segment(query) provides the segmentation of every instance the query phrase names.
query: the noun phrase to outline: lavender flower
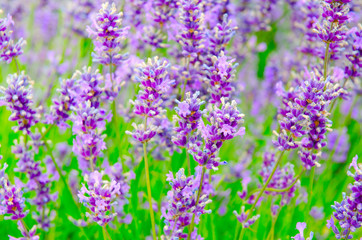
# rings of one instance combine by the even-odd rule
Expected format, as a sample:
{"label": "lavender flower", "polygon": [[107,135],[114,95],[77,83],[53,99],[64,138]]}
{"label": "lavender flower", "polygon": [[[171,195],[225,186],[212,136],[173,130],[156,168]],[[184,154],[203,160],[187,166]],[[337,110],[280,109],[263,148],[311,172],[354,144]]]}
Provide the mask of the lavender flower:
{"label": "lavender flower", "polygon": [[292,237],[293,239],[298,240],[312,240],[314,235],[313,231],[312,233],[311,231],[309,237],[305,238],[304,235],[304,231],[306,227],[306,223],[304,222],[298,222],[296,226],[296,227],[299,232],[300,233],[293,237]]}
{"label": "lavender flower", "polygon": [[[349,167],[349,168],[353,167],[355,169],[355,173],[353,174],[349,171],[346,173],[350,176],[354,178],[355,182],[348,187],[352,191],[348,197],[345,192],[343,195],[343,199],[340,203],[336,201],[332,208],[335,210],[331,219],[327,221],[327,227],[332,229],[337,239],[342,239],[340,238],[348,239],[352,239],[353,237],[352,233],[362,226],[362,194],[361,196],[362,188],[361,184],[362,180],[362,168],[357,162],[358,158],[357,154],[352,160],[352,162]],[[338,221],[342,231],[339,230],[335,224],[333,217]]]}
{"label": "lavender flower", "polygon": [[172,171],[167,175],[167,179],[172,188],[167,195],[168,203],[167,207],[162,209],[162,217],[166,219],[164,220],[165,224],[164,231],[167,239],[187,238],[187,234],[183,232],[186,227],[190,225],[193,214],[195,214],[195,221],[198,225],[200,216],[203,214],[212,212],[209,210],[205,210],[205,205],[211,202],[208,198],[207,194],[202,195],[196,205],[197,198],[195,196],[200,184],[201,171],[196,171],[197,176],[192,176],[186,177],[182,167],[176,174],[175,179]]}
{"label": "lavender flower", "polygon": [[21,187],[18,187],[14,185],[10,185],[7,179],[4,179],[2,184],[1,183],[2,187],[0,190],[0,215],[8,215],[10,216],[5,216],[4,219],[19,220],[24,218],[29,212],[29,210],[25,210],[25,198],[23,197],[23,193]]}
{"label": "lavender flower", "polygon": [[50,109],[50,113],[45,116],[46,120],[44,121],[48,124],[55,124],[61,128],[61,129],[65,129],[70,127],[66,122],[70,116],[70,112],[75,110],[78,105],[79,101],[78,95],[79,89],[78,81],[74,78],[69,79],[65,79],[61,80],[61,86],[57,90],[59,94],[58,98],[53,98],[53,104]]}
{"label": "lavender flower", "polygon": [[322,15],[323,19],[322,25],[318,22],[314,31],[315,31],[320,39],[327,44],[326,51],[332,50],[331,51],[329,58],[333,60],[338,59],[338,51],[346,44],[345,40],[346,30],[345,22],[348,21],[348,3],[352,0],[338,1],[331,0],[326,0],[322,2],[323,7],[323,11]]}
{"label": "lavender flower", "polygon": [[[267,187],[275,189],[283,189],[288,187],[293,184],[295,176],[294,170],[294,166],[288,162],[285,166],[277,168],[272,178]],[[264,153],[264,159],[262,167],[260,174],[264,182],[266,182],[272,171],[276,163],[275,154],[271,153]],[[265,191],[265,194],[274,196],[281,195],[281,200],[280,205],[283,206],[290,203],[291,199],[295,196],[295,192],[300,184],[299,182],[291,187],[288,191],[282,192],[271,192]]]}
{"label": "lavender flower", "polygon": [[77,136],[73,141],[73,150],[77,157],[79,162],[79,166],[82,171],[88,171],[89,168],[93,171],[98,157],[102,156],[102,150],[106,149],[106,145],[104,141],[105,136],[102,135],[102,133],[105,128],[105,119],[109,120],[109,115],[108,117],[103,109],[96,108],[91,106],[91,102],[87,101],[82,103],[79,107],[76,112],[72,117],[73,122],[74,121],[73,129],[73,133]]}
{"label": "lavender flower", "polygon": [[[139,74],[136,79],[140,82],[140,90],[135,101],[130,101],[134,106],[134,113],[142,116],[146,119],[145,124],[147,124],[147,118],[153,118],[159,115],[163,112],[162,103],[163,102],[162,97],[168,90],[173,81],[169,79],[168,73],[167,69],[169,65],[166,61],[162,61],[158,60],[158,56],[153,59],[148,59],[147,64],[143,63],[142,67],[139,70]],[[151,125],[147,126],[141,124],[139,125],[133,124],[135,131],[131,132],[127,131],[126,133],[132,135],[135,140],[142,142],[147,142],[155,136],[157,132],[157,127]]]}
{"label": "lavender flower", "polygon": [[103,172],[94,171],[89,175],[85,175],[85,179],[87,186],[83,184],[81,189],[78,193],[79,200],[90,210],[90,214],[88,211],[86,214],[92,221],[97,222],[100,226],[104,226],[113,220],[117,214],[113,212],[112,207],[118,204],[117,203],[116,199],[120,192],[120,183],[118,183],[114,180],[109,181],[103,180]]}
{"label": "lavender flower", "polygon": [[24,237],[16,238],[9,235],[9,240],[38,240],[41,238],[37,235],[35,235],[36,233],[37,228],[35,224],[29,231],[28,231],[24,225],[21,221],[19,221],[17,222],[18,228]]}
{"label": "lavender flower", "polygon": [[30,134],[30,128],[35,125],[38,121],[39,116],[33,108],[32,91],[32,82],[28,76],[23,74],[19,75],[15,74],[9,74],[7,80],[8,88],[0,87],[0,91],[4,96],[0,98],[0,105],[5,105],[12,113],[9,118],[9,120],[18,122],[18,126],[11,127],[15,131],[22,131],[27,134]]}
{"label": "lavender flower", "polygon": [[209,49],[210,55],[212,56],[216,56],[218,57],[221,52],[226,52],[225,48],[231,40],[231,39],[235,34],[236,29],[237,31],[237,27],[233,26],[232,25],[232,21],[228,19],[228,14],[224,14],[223,17],[222,22],[217,24],[213,29],[213,30],[208,33]]}
{"label": "lavender flower", "polygon": [[238,214],[236,210],[233,211],[238,221],[242,224],[243,228],[247,228],[249,227],[256,222],[256,221],[260,216],[259,214],[252,217],[247,220],[248,215],[245,211],[245,206],[242,206],[240,215]]}
{"label": "lavender flower", "polygon": [[182,32],[178,40],[182,47],[182,55],[185,57],[190,58],[190,62],[196,62],[199,55],[203,52],[204,44],[203,45],[204,40],[204,36],[203,15],[201,11],[202,1],[198,0],[182,0],[180,3],[182,11],[180,17],[180,21],[183,27]]}
{"label": "lavender flower", "polygon": [[177,121],[179,126],[174,128],[175,133],[176,131],[176,136],[173,136],[172,139],[173,143],[184,148],[187,144],[187,139],[190,133],[196,130],[203,113],[200,108],[203,103],[198,97],[200,93],[196,92],[191,98],[191,92],[187,92],[185,101],[180,102],[177,100],[178,105],[175,109],[178,116],[174,116],[174,121]]}
{"label": "lavender flower", "polygon": [[236,59],[230,59],[221,52],[219,56],[212,57],[213,66],[209,67],[205,66],[207,70],[207,81],[209,86],[208,90],[211,94],[211,98],[210,103],[218,105],[222,104],[221,103],[221,99],[223,98],[228,101],[235,89],[232,85],[232,81],[234,81],[235,77],[235,69],[239,64],[232,64]]}
{"label": "lavender flower", "polygon": [[104,65],[120,65],[123,60],[125,59],[126,55],[121,55],[120,51],[122,47],[122,41],[127,34],[129,27],[121,28],[123,13],[117,13],[117,11],[115,3],[110,4],[107,2],[102,4],[102,7],[99,12],[93,20],[92,27],[88,27],[87,30],[90,36],[94,39],[95,49],[95,53],[92,54],[94,63],[95,61]]}
{"label": "lavender flower", "polygon": [[108,176],[112,179],[116,181],[120,188],[119,189],[118,200],[116,205],[114,205],[114,209],[117,214],[119,222],[128,224],[132,221],[132,217],[130,214],[126,215],[124,211],[124,206],[129,203],[128,199],[130,196],[129,192],[130,190],[130,181],[134,179],[135,179],[135,175],[133,171],[126,172],[128,173],[123,172],[123,168],[121,164],[120,163],[116,163],[112,166],[106,165],[105,172],[106,175]]}
{"label": "lavender flower", "polygon": [[[0,61],[3,61],[9,63],[15,58],[21,55],[23,52],[22,47],[27,43],[22,38],[18,40],[15,44],[12,38],[12,31],[8,28],[13,25],[14,25],[14,23],[10,14],[5,18],[0,18]],[[0,10],[0,15],[2,12],[0,8]]]}
{"label": "lavender flower", "polygon": [[245,132],[245,127],[238,127],[243,121],[244,115],[239,112],[236,106],[236,102],[234,101],[225,103],[225,102],[222,98],[222,104],[221,109],[215,106],[211,110],[207,116],[207,118],[211,125],[205,125],[201,120],[199,124],[199,129],[202,137],[205,143],[202,150],[201,150],[200,146],[201,144],[192,140],[194,142],[190,144],[191,150],[190,150],[193,155],[195,160],[201,165],[206,167],[208,169],[217,169],[220,164],[226,164],[226,162],[220,162],[216,155],[216,154],[221,147],[224,141],[232,139],[237,136],[242,136]]}

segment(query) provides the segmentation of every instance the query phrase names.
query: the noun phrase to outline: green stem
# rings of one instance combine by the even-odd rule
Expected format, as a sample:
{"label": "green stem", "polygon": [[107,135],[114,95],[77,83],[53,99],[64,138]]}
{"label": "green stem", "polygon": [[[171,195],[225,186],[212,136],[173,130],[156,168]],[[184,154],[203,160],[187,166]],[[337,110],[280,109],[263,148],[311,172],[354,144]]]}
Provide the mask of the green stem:
{"label": "green stem", "polygon": [[[155,224],[154,214],[152,204],[152,196],[151,191],[150,178],[148,161],[146,145],[148,143],[144,142],[143,144],[144,158],[145,162],[146,180],[147,187],[148,199],[149,204],[151,221],[152,227],[153,236],[153,240],[156,240],[157,238]],[[145,121],[144,125],[145,131],[147,128],[147,117],[145,117]]]}
{"label": "green stem", "polygon": [[29,231],[27,226],[24,220],[24,219],[19,220],[21,221],[21,225],[22,224],[25,231],[28,237],[29,235]]}
{"label": "green stem", "polygon": [[329,55],[329,49],[330,45],[329,41],[326,45],[326,48],[324,62],[324,70],[323,74],[325,80],[327,76],[327,75]]}
{"label": "green stem", "polygon": [[304,167],[303,169],[293,182],[292,184],[285,188],[281,189],[270,188],[266,188],[265,191],[272,192],[285,192],[291,189],[297,182],[301,177],[306,170]]}
{"label": "green stem", "polygon": [[[206,169],[203,165],[203,168],[201,176],[200,183],[198,191],[197,198],[195,204],[195,206],[197,206],[201,195],[202,189],[202,184],[203,182]],[[187,240],[190,240],[191,239],[191,235],[193,231],[194,227],[195,214],[193,214],[193,215],[189,231],[189,234]]]}
{"label": "green stem", "polygon": [[106,225],[105,225],[102,227],[104,240],[108,240],[106,239],[112,240],[112,239],[106,228]]}
{"label": "green stem", "polygon": [[310,180],[310,184],[309,188],[310,196],[312,196],[313,190],[314,178],[315,172],[315,168],[314,166],[311,170]]}
{"label": "green stem", "polygon": [[349,229],[344,239],[347,240],[350,233],[350,229]]}
{"label": "green stem", "polygon": [[191,175],[191,166],[190,159],[190,155],[187,148],[186,149],[186,159],[187,157],[188,171],[190,177]]}
{"label": "green stem", "polygon": [[[276,170],[282,159],[282,157],[285,151],[283,151],[280,155],[272,171],[263,187],[259,193],[252,206],[249,210],[248,213],[247,217],[245,221],[245,222],[248,221],[252,214],[257,203],[267,187],[273,176]],[[246,228],[243,227],[240,235],[239,240],[242,240],[245,233]]]}
{"label": "green stem", "polygon": [[54,124],[51,124],[46,130],[45,132],[41,134],[42,136],[43,141],[45,137],[50,131],[54,126]]}
{"label": "green stem", "polygon": [[17,70],[17,74],[20,75],[20,70],[17,58],[12,59],[14,60]]}

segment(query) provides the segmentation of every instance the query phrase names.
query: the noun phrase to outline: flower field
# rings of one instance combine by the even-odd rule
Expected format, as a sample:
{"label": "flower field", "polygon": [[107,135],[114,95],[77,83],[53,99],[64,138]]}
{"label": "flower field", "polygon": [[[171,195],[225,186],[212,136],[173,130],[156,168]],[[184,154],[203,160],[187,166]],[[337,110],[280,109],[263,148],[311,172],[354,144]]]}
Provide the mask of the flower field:
{"label": "flower field", "polygon": [[358,156],[362,157],[362,0],[116,0],[109,2],[102,0],[0,0],[0,240],[104,239],[191,240],[293,239],[297,240],[362,239],[362,163]]}

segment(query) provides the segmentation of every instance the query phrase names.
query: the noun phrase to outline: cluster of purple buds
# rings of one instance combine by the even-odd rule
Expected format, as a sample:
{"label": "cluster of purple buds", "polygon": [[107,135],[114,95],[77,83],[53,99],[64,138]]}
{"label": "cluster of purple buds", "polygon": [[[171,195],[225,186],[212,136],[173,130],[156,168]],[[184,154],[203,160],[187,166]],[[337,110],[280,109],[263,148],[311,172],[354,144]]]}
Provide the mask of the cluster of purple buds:
{"label": "cluster of purple buds", "polygon": [[307,226],[305,222],[298,222],[296,226],[296,228],[299,232],[296,236],[292,237],[294,240],[312,240],[314,235],[313,231],[312,233],[311,231],[309,237],[305,238],[304,235],[304,231],[306,227]]}
{"label": "cluster of purple buds", "polygon": [[93,61],[105,65],[120,65],[127,55],[120,54],[122,47],[122,40],[124,39],[128,32],[129,27],[121,28],[123,13],[118,13],[116,8],[115,3],[110,4],[107,2],[102,4],[102,7],[99,12],[93,20],[92,27],[88,27],[87,30],[90,36],[94,39],[95,49],[95,53],[92,54],[93,58]]}
{"label": "cluster of purple buds", "polygon": [[133,124],[135,131],[131,132],[127,131],[126,133],[132,135],[134,139],[142,143],[147,142],[155,136],[157,132],[157,127],[153,126],[152,124],[148,124],[147,119],[156,117],[160,115],[164,111],[162,106],[163,100],[162,98],[163,94],[167,93],[169,89],[173,83],[173,81],[169,79],[168,70],[167,71],[169,64],[165,61],[161,61],[156,57],[152,59],[148,59],[148,62],[143,64],[139,69],[139,73],[136,79],[140,84],[140,90],[135,101],[130,101],[134,106],[134,114],[142,116],[145,118],[145,123],[139,125]]}
{"label": "cluster of purple buds", "polygon": [[151,9],[153,17],[154,22],[158,23],[160,28],[162,29],[168,21],[174,17],[178,7],[177,2],[176,0],[156,0],[152,1],[152,7]]}
{"label": "cluster of purple buds", "polygon": [[4,217],[4,219],[19,220],[24,218],[29,212],[27,209],[25,212],[25,198],[23,197],[23,193],[21,187],[10,184],[4,173],[7,167],[6,163],[2,170],[1,168],[0,183],[0,215],[10,215]]}
{"label": "cluster of purple buds", "polygon": [[174,128],[175,133],[176,131],[176,136],[173,136],[172,139],[173,143],[177,145],[177,146],[186,147],[188,142],[188,138],[192,132],[196,130],[203,113],[205,113],[200,108],[204,103],[204,101],[201,101],[198,97],[200,93],[196,92],[191,98],[191,92],[187,92],[185,100],[181,102],[176,99],[178,106],[174,108],[178,116],[174,116],[174,121],[177,121],[179,126]]}
{"label": "cluster of purple buds", "polygon": [[5,105],[12,113],[9,118],[10,121],[15,121],[19,124],[11,129],[15,131],[21,131],[27,134],[30,134],[30,128],[38,122],[39,116],[33,108],[32,91],[32,86],[33,82],[31,80],[28,76],[23,74],[19,75],[15,74],[9,74],[7,80],[8,88],[0,87],[0,91],[4,96],[0,98],[0,106]]}
{"label": "cluster of purple buds", "polygon": [[102,156],[102,150],[106,149],[106,145],[104,141],[104,137],[102,133],[105,128],[105,122],[107,118],[109,121],[109,116],[106,116],[105,110],[97,108],[91,106],[91,101],[88,101],[81,103],[76,112],[72,117],[74,123],[73,128],[73,133],[77,136],[73,141],[73,150],[75,154],[78,158],[79,164],[80,169],[84,171],[90,170],[93,171],[98,157]]}
{"label": "cluster of purple buds", "polygon": [[117,195],[118,199],[116,205],[114,205],[114,209],[117,214],[119,222],[129,224],[132,220],[132,218],[130,214],[126,215],[124,212],[124,206],[129,203],[128,198],[129,196],[130,198],[129,190],[130,192],[130,180],[135,179],[135,175],[133,171],[132,171],[125,173],[124,174],[122,166],[120,163],[116,163],[112,166],[107,166],[104,171],[107,176],[116,181],[119,186],[119,194]]}
{"label": "cluster of purple buds", "polygon": [[[12,31],[8,28],[13,25],[14,25],[14,23],[11,16],[9,15],[5,18],[0,18],[0,62],[3,61],[9,63],[15,58],[23,53],[22,47],[26,42],[22,39],[23,38],[19,39],[15,44],[13,39],[12,38]],[[0,13],[1,15],[2,11],[0,8]]]}
{"label": "cluster of purple buds", "polygon": [[205,66],[207,71],[207,76],[206,80],[209,86],[208,91],[210,92],[211,98],[210,103],[218,105],[222,104],[221,103],[221,99],[223,98],[227,101],[235,90],[232,84],[235,78],[236,66],[237,68],[238,64],[233,64],[236,59],[231,59],[224,55],[224,52],[220,52],[219,56],[213,56],[212,59],[213,65],[209,67]]}
{"label": "cluster of purple buds", "polygon": [[[55,176],[55,173],[43,173],[41,168],[40,161],[36,162],[34,159],[34,154],[33,150],[28,149],[29,145],[24,143],[22,138],[20,142],[16,141],[14,146],[12,147],[12,151],[17,159],[18,159],[16,171],[18,172],[27,173],[28,181],[25,185],[26,188],[31,191],[35,191],[35,196],[31,199],[31,203],[36,206],[38,211],[43,213],[41,216],[33,215],[34,219],[38,222],[42,229],[46,230],[50,228],[51,224],[50,223],[54,216],[54,212],[47,211],[47,214],[45,214],[45,210],[50,202],[56,201],[58,194],[56,193],[51,193],[51,183],[58,177],[51,177],[51,175]],[[54,168],[52,161],[46,161],[46,165],[48,170]]]}
{"label": "cluster of purple buds", "polygon": [[172,189],[167,193],[168,205],[162,209],[162,217],[165,218],[164,223],[165,221],[164,233],[167,239],[180,239],[187,238],[187,234],[183,232],[185,228],[191,224],[193,214],[195,214],[195,223],[198,224],[200,220],[200,215],[207,213],[211,213],[211,210],[205,210],[206,205],[212,201],[208,199],[208,194],[202,194],[199,199],[198,203],[196,203],[197,199],[196,195],[200,184],[201,171],[196,171],[197,176],[192,176],[186,177],[183,167],[176,174],[175,178],[171,171],[167,176],[167,180],[171,186]]}
{"label": "cluster of purple buds", "polygon": [[198,127],[202,138],[203,138],[204,142],[204,146],[202,148],[200,141],[197,140],[191,143],[190,144],[190,150],[196,161],[202,166],[206,166],[207,169],[217,169],[220,164],[226,164],[226,162],[220,162],[217,157],[217,153],[221,147],[224,141],[232,139],[237,136],[241,136],[245,134],[245,128],[240,126],[243,122],[244,114],[240,113],[236,106],[237,105],[235,101],[225,103],[223,98],[221,107],[214,106],[208,114],[207,118],[210,124],[206,125],[201,120]]}
{"label": "cluster of purple buds", "polygon": [[86,32],[84,28],[84,24],[85,22],[89,23],[91,14],[95,12],[96,10],[96,6],[93,0],[75,0],[70,3],[68,9],[67,8],[67,13],[72,20],[73,20],[71,26],[69,26],[73,32],[83,37],[86,37]]}
{"label": "cluster of purple buds", "polygon": [[312,0],[306,1],[299,1],[293,6],[294,12],[292,16],[293,25],[296,29],[302,35],[304,39],[299,47],[299,51],[307,55],[318,56],[318,58],[321,54],[317,44],[319,43],[317,34],[313,31],[320,15],[320,10],[319,12],[320,4],[318,1]]}
{"label": "cluster of purple buds", "polygon": [[[283,189],[288,187],[293,184],[295,176],[294,170],[294,166],[288,162],[284,167],[278,167],[275,172],[267,187],[275,189]],[[262,169],[259,174],[262,178],[263,182],[266,182],[270,175],[276,163],[275,154],[271,153],[265,153],[263,162]],[[282,192],[265,191],[265,194],[275,196],[281,195],[281,200],[280,205],[283,206],[289,203],[291,199],[295,196],[295,192],[300,184],[299,182],[293,185],[288,191]]]}
{"label": "cluster of purple buds", "polygon": [[82,72],[80,71],[76,71],[72,78],[77,79],[79,87],[79,92],[78,96],[80,101],[83,102],[90,101],[91,105],[91,107],[98,108],[99,108],[101,101],[101,96],[105,90],[103,86],[101,86],[103,83],[103,78],[98,69],[93,72],[92,71],[91,67],[84,67]]}
{"label": "cluster of purple buds", "polygon": [[358,24],[358,28],[355,28],[351,29],[347,37],[347,42],[348,40],[350,47],[351,45],[351,52],[347,54],[346,55],[347,60],[350,62],[350,66],[346,66],[345,69],[345,74],[351,78],[352,80],[357,77],[361,77],[362,59],[362,24]]}
{"label": "cluster of purple buds", "polygon": [[[330,78],[324,79],[316,69],[313,75],[306,74],[308,80],[304,81],[297,92],[289,94],[284,94],[285,102],[283,100],[284,108],[279,112],[282,117],[280,121],[280,133],[274,132],[278,139],[273,144],[281,151],[289,150],[300,147],[299,154],[305,168],[309,169],[318,163],[316,158],[321,154],[320,149],[326,146],[326,132],[331,130],[331,123],[328,118],[329,114],[327,107],[329,106],[330,102],[345,92],[344,88],[340,88],[338,84],[331,83]],[[297,141],[298,138],[302,138],[301,141]]]}
{"label": "cluster of purple buds", "polygon": [[228,44],[233,36],[235,35],[235,29],[236,31],[238,27],[232,26],[232,21],[228,19],[228,14],[224,14],[223,16],[223,20],[222,22],[217,24],[208,34],[208,42],[209,52],[211,56],[219,56],[220,53],[226,51],[225,49]]}
{"label": "cluster of purple buds", "polygon": [[[331,207],[335,210],[331,219],[327,221],[327,227],[332,229],[335,234],[337,239],[352,239],[353,237],[351,233],[355,232],[358,228],[362,227],[362,168],[361,164],[357,164],[358,156],[356,155],[353,159],[351,164],[350,164],[349,168],[353,167],[355,169],[355,173],[353,174],[349,171],[346,173],[350,176],[354,178],[355,182],[349,186],[351,192],[349,196],[343,193],[343,200],[339,203],[337,202]],[[336,227],[333,217],[334,216],[343,230],[341,231]]]}
{"label": "cluster of purple buds", "polygon": [[248,228],[257,221],[260,216],[259,214],[252,217],[247,220],[248,214],[249,213],[245,212],[245,206],[242,206],[241,208],[241,212],[239,215],[236,210],[233,211],[238,221],[242,224],[243,228]]}
{"label": "cluster of purple buds", "polygon": [[180,14],[180,20],[183,27],[182,33],[178,36],[178,40],[182,47],[182,55],[185,57],[190,58],[190,62],[195,63],[199,56],[203,52],[204,46],[203,41],[204,43],[204,38],[205,32],[203,24],[204,18],[202,11],[202,0],[183,0],[178,4],[182,5],[180,7],[182,10]]}
{"label": "cluster of purple buds", "polygon": [[153,50],[159,48],[165,48],[169,46],[165,43],[164,43],[166,39],[166,36],[164,36],[161,30],[155,27],[151,26],[147,26],[143,28],[142,38],[144,43],[146,43],[151,46],[152,46]]}
{"label": "cluster of purple buds", "polygon": [[97,223],[101,226],[104,226],[113,220],[117,214],[113,212],[112,207],[118,204],[117,202],[117,198],[120,193],[120,184],[113,180],[109,181],[103,180],[103,172],[94,171],[89,175],[85,175],[85,180],[88,186],[83,185],[81,189],[78,193],[79,200],[90,210],[90,214],[88,211],[85,215],[91,219],[91,220]]}
{"label": "cluster of purple buds", "polygon": [[[323,21],[321,26],[320,22],[316,24],[314,31],[322,41],[326,43],[330,50],[329,52],[331,53],[329,59],[333,60],[338,59],[338,55],[336,54],[341,48],[347,44],[345,40],[347,27],[346,29],[345,23],[349,20],[348,13],[349,11],[348,4],[352,0],[344,0],[340,1],[330,0],[326,0],[322,1],[323,8],[322,17]],[[320,56],[323,60],[324,55]]]}
{"label": "cluster of purple buds", "polygon": [[62,79],[60,88],[56,90],[59,94],[58,98],[53,98],[53,103],[50,109],[50,113],[45,115],[45,122],[48,124],[56,124],[59,128],[64,129],[71,127],[66,122],[70,117],[70,113],[75,110],[78,105],[79,100],[78,97],[79,87],[78,82],[74,77],[69,79]]}

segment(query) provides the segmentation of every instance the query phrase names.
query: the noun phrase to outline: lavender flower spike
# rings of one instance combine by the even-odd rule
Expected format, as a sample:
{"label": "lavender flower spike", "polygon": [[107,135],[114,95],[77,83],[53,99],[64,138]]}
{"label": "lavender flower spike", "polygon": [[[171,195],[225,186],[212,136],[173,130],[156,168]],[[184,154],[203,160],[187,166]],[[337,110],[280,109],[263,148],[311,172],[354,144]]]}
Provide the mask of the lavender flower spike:
{"label": "lavender flower spike", "polygon": [[291,237],[295,240],[312,240],[313,238],[314,233],[312,232],[311,231],[309,237],[305,238],[304,235],[304,230],[306,227],[306,223],[304,222],[298,222],[296,226],[296,227],[299,231],[299,234],[295,235],[297,236]]}
{"label": "lavender flower spike", "polygon": [[[0,62],[3,61],[7,63],[9,63],[15,58],[23,53],[22,47],[26,44],[26,41],[21,38],[22,39],[19,39],[17,43],[14,43],[14,41],[12,38],[12,31],[8,28],[12,25],[14,25],[14,23],[11,16],[8,14],[7,18],[0,18]],[[0,8],[0,13],[1,15],[2,11]]]}
{"label": "lavender flower spike", "polygon": [[9,74],[7,80],[8,88],[0,87],[0,91],[4,96],[0,98],[0,106],[5,105],[12,113],[9,118],[9,120],[18,122],[18,126],[13,127],[13,131],[22,131],[27,134],[31,133],[30,132],[30,128],[38,122],[39,116],[33,108],[32,91],[32,86],[33,82],[31,80],[28,76],[23,74],[19,75],[15,74]]}
{"label": "lavender flower spike", "polygon": [[87,217],[91,218],[92,221],[97,222],[101,227],[112,221],[117,214],[113,212],[112,207],[117,204],[116,198],[120,193],[120,184],[113,180],[110,181],[102,180],[103,176],[103,172],[94,171],[89,175],[85,175],[85,180],[87,184],[87,188],[84,184],[78,193],[79,200],[91,211],[86,213]]}
{"label": "lavender flower spike", "polygon": [[[332,208],[335,210],[331,219],[327,221],[327,227],[332,229],[337,239],[343,238],[346,239],[353,239],[353,235],[351,233],[355,232],[358,228],[362,227],[362,194],[361,196],[362,188],[362,165],[357,163],[358,157],[357,154],[353,159],[351,164],[350,164],[349,168],[353,167],[355,169],[355,173],[353,174],[349,171],[346,173],[350,176],[354,178],[355,182],[348,187],[352,191],[348,197],[345,192],[343,195],[343,199],[340,203],[336,201]],[[333,217],[338,221],[342,231],[339,230],[335,224]]]}
{"label": "lavender flower spike", "polygon": [[121,49],[122,45],[122,41],[125,37],[128,32],[129,27],[121,28],[123,14],[122,12],[118,13],[116,7],[115,3],[110,4],[107,2],[102,4],[102,7],[96,17],[93,21],[92,27],[88,27],[87,30],[89,34],[94,40],[95,47],[95,51],[92,55],[94,59],[92,61],[107,65],[111,64],[114,65],[120,65],[127,55],[120,54]]}

